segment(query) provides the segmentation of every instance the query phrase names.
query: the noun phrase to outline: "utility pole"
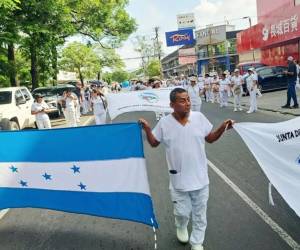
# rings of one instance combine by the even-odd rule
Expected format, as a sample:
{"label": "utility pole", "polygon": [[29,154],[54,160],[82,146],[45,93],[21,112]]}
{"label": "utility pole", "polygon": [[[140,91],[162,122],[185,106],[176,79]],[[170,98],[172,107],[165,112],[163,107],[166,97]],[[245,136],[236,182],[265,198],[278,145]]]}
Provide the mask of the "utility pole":
{"label": "utility pole", "polygon": [[154,52],[158,53],[157,54],[158,59],[159,61],[161,76],[162,78],[163,74],[162,69],[161,58],[162,54],[161,56],[161,47],[159,39],[159,27],[157,26],[154,28],[155,32],[155,38],[154,38],[156,42],[156,46],[154,46]]}

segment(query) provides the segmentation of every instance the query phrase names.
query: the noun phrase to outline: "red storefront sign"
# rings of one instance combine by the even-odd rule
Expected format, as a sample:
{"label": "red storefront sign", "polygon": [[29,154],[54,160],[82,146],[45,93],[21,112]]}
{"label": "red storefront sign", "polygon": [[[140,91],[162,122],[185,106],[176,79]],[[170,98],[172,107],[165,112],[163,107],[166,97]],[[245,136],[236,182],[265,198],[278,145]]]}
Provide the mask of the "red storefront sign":
{"label": "red storefront sign", "polygon": [[238,44],[237,46],[239,54],[253,49],[263,48],[267,48],[273,45],[277,44],[281,44],[290,41],[294,39],[300,39],[300,6],[294,6],[289,3],[287,3],[278,9],[268,14],[259,20],[264,21],[260,23],[247,30],[243,31],[238,34]]}

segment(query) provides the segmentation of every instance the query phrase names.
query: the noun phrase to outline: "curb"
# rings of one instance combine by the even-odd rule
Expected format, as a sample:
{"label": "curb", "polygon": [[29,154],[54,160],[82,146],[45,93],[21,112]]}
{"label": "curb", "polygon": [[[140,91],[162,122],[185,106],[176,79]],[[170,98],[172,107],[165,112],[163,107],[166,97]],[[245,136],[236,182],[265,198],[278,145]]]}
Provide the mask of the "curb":
{"label": "curb", "polygon": [[[276,110],[268,108],[266,108],[258,107],[259,110],[271,112],[275,113],[279,113],[285,115],[289,115],[293,116],[298,117],[300,116],[300,114],[296,114],[286,111]],[[245,104],[241,104],[241,106],[249,108],[249,105]],[[228,101],[228,103],[235,104],[231,101]]]}

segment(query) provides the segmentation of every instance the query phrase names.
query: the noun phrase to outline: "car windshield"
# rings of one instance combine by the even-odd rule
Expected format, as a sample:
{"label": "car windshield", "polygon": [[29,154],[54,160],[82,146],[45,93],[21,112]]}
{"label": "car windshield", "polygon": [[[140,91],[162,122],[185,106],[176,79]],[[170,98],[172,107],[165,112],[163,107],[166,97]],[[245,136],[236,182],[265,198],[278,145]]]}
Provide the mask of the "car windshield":
{"label": "car windshield", "polygon": [[58,87],[60,88],[56,88],[52,89],[52,95],[57,95],[62,96],[64,91],[69,90],[67,89],[71,89],[72,91],[76,88],[74,87],[75,88],[69,87]]}
{"label": "car windshield", "polygon": [[53,95],[52,90],[52,88],[44,88],[42,89],[37,89],[33,91],[33,95],[38,94],[40,94],[44,96],[51,96]]}
{"label": "car windshield", "polygon": [[11,103],[12,99],[12,92],[10,91],[2,91],[4,92],[0,92],[0,105],[7,104]]}

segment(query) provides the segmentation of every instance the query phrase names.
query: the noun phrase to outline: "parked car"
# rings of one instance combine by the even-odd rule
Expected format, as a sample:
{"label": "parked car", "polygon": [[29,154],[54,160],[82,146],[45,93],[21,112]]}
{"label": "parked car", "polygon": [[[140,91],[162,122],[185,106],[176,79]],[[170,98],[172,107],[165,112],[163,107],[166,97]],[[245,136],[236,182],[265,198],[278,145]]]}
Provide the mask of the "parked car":
{"label": "parked car", "polygon": [[246,74],[249,68],[256,68],[254,69],[261,67],[266,66],[266,65],[259,62],[243,62],[245,63],[241,63],[237,65],[237,67],[240,71],[241,76],[242,75]]}
{"label": "parked car", "polygon": [[43,95],[44,97],[45,102],[49,105],[50,109],[50,116],[55,115],[53,116],[60,117],[62,114],[62,108],[60,103],[59,100],[62,96],[64,91],[70,89],[73,91],[75,91],[75,87],[73,85],[67,84],[58,84],[58,85],[51,87],[42,87],[38,88],[33,91],[33,95],[38,93]]}
{"label": "parked car", "polygon": [[[287,80],[287,76],[284,73],[284,71],[287,71],[287,67],[281,66],[266,66],[255,69],[258,76],[258,87],[260,90],[262,92],[281,89],[286,89],[288,84]],[[244,92],[248,93],[247,89],[246,84],[244,84]],[[248,77],[245,77],[245,81],[246,79]]]}
{"label": "parked car", "polygon": [[35,127],[35,116],[31,114],[31,107],[34,101],[33,97],[29,91],[26,87],[12,87],[10,88],[1,88],[0,91],[0,130],[16,130],[23,129],[27,127]]}

